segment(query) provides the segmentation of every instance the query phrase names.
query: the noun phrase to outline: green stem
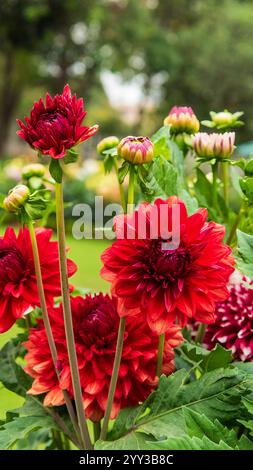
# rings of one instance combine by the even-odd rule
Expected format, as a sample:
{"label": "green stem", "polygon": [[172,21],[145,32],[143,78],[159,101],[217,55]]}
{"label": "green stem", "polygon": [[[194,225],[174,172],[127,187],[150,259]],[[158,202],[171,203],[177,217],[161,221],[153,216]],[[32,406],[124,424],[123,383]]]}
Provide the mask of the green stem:
{"label": "green stem", "polygon": [[[100,439],[105,440],[107,435],[109,421],[114,399],[120,365],[122,354],[124,338],[125,327],[126,319],[121,317],[120,320],[118,332],[117,342],[113,368],[111,380],[109,389],[106,409],[100,436]],[[134,206],[134,194],[135,172],[135,168],[133,164],[130,167],[129,181],[128,194],[128,206],[127,208],[129,213],[132,213]]]}
{"label": "green stem", "polygon": [[98,422],[93,422],[93,428],[94,440],[94,444],[98,439],[99,441],[101,430],[101,425],[100,421]]}
{"label": "green stem", "polygon": [[106,409],[102,427],[100,437],[100,439],[105,440],[107,435],[108,426],[111,412],[113,404],[114,398],[117,382],[120,365],[123,347],[124,334],[125,330],[125,318],[121,316],[120,320],[117,341],[116,350],[112,374],[108,395],[108,397]]}
{"label": "green stem", "polygon": [[222,169],[223,167],[223,186],[224,198],[226,205],[227,207],[228,205],[228,199],[229,181],[229,163],[227,162],[223,162]]}
{"label": "green stem", "polygon": [[217,161],[212,165],[213,179],[213,205],[216,210],[218,206],[218,190],[217,186],[218,172],[218,161]]}
{"label": "green stem", "polygon": [[159,336],[158,348],[157,363],[156,375],[159,377],[160,377],[162,373],[163,358],[165,339],[165,335],[164,333]]}
{"label": "green stem", "polygon": [[[52,331],[48,313],[45,295],[41,270],[39,253],[38,248],[36,236],[32,220],[28,224],[33,254],[35,271],[37,281],[37,285],[40,303],[42,315],[48,342],[54,366],[59,382],[60,384],[60,372],[58,366],[58,357],[57,350]],[[80,432],[77,421],[74,409],[70,398],[68,394],[67,390],[62,390],[67,409],[72,423],[75,431],[78,437]]]}
{"label": "green stem", "polygon": [[129,180],[128,195],[128,206],[131,206],[129,207],[128,208],[128,213],[130,213],[133,211],[134,199],[135,180],[135,167],[132,163],[130,166]]}
{"label": "green stem", "polygon": [[57,229],[59,252],[60,274],[61,279],[62,297],[65,331],[70,367],[74,394],[79,425],[81,433],[82,441],[87,451],[93,448],[92,447],[85,415],[84,411],[81,386],[79,374],[78,364],[76,351],[72,317],[69,291],[67,265],[65,233],[64,213],[63,190],[63,183],[56,183],[55,187],[56,189],[56,211]]}
{"label": "green stem", "polygon": [[200,323],[195,340],[196,343],[202,344],[205,334],[206,329],[206,325],[204,323]]}
{"label": "green stem", "polygon": [[242,205],[237,216],[229,234],[227,241],[227,244],[230,245],[231,245],[232,242],[238,226],[241,220],[241,218],[243,214],[243,203]]}
{"label": "green stem", "polygon": [[126,200],[123,186],[120,182],[119,180],[119,176],[118,167],[116,159],[114,159],[114,165],[115,171],[117,178],[119,187],[121,203],[124,213],[126,212]]}

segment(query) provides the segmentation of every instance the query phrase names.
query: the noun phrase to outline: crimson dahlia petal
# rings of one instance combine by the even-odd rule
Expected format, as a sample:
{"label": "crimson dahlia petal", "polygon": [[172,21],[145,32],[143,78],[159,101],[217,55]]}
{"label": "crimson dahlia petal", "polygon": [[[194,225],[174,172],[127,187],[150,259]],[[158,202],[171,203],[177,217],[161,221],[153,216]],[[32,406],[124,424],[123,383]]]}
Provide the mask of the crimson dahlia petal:
{"label": "crimson dahlia petal", "polygon": [[99,126],[94,126],[90,127],[81,125],[86,115],[82,98],[77,98],[75,93],[72,97],[69,85],[65,85],[62,95],[56,95],[52,98],[48,92],[44,103],[41,97],[38,102],[35,102],[31,112],[30,117],[25,117],[25,123],[20,120],[17,121],[21,129],[16,133],[33,148],[45,155],[49,155],[53,158],[63,158],[68,150],[86,140],[97,132]]}
{"label": "crimson dahlia petal", "polygon": [[[96,422],[103,417],[106,406],[116,347],[119,318],[116,298],[112,299],[107,295],[99,294],[93,297],[88,294],[85,298],[79,297],[71,298],[71,305],[80,378],[82,390],[84,407],[87,417]],[[111,416],[112,419],[116,417],[120,409],[129,406],[134,406],[146,399],[157,383],[156,368],[158,341],[157,335],[151,331],[141,317],[136,316],[127,319],[121,365]],[[28,351],[25,358],[27,363],[25,371],[35,379],[29,394],[38,394],[45,393],[44,404],[48,406],[62,405],[64,400],[54,369],[43,323],[39,320],[37,328],[30,330],[29,340],[24,344]],[[73,397],[70,369],[68,359],[63,319],[62,306],[49,310],[52,330],[58,353],[58,358],[61,365],[61,387],[68,390],[69,394]],[[174,370],[174,348],[183,341],[179,326],[172,325],[166,336],[164,353],[163,372],[168,374]]]}
{"label": "crimson dahlia petal", "polygon": [[[132,216],[127,215],[116,218],[116,234],[117,240],[102,254],[102,261],[104,265],[101,272],[102,277],[112,283],[112,293],[119,297],[121,317],[134,314],[138,311],[144,314],[151,329],[160,334],[166,331],[177,318],[182,326],[192,317],[205,323],[212,323],[215,319],[215,302],[226,299],[228,294],[226,286],[230,275],[234,270],[234,261],[231,255],[231,249],[222,242],[224,235],[225,228],[213,222],[206,222],[207,214],[206,209],[201,209],[189,217],[184,203],[175,197],[170,197],[166,202],[158,198],[152,206],[144,202]],[[177,206],[180,217],[180,224],[178,228],[180,242],[178,247],[168,249],[164,242],[171,241],[168,233],[172,231],[173,217],[173,210]],[[143,219],[146,224],[146,237],[143,236]],[[157,232],[154,237],[154,228],[157,227]]]}
{"label": "crimson dahlia petal", "polygon": [[[231,350],[233,355],[236,360],[245,361],[253,361],[253,282],[244,277],[244,282],[231,282],[228,287],[229,291],[229,296],[227,300],[217,303],[216,308],[216,321],[212,325],[208,325],[204,339],[204,343],[210,350],[214,347],[216,343],[220,343],[224,347]],[[251,288],[244,283],[246,282],[251,285]]]}
{"label": "crimson dahlia petal", "polygon": [[[19,318],[30,308],[40,305],[38,294],[31,242],[29,231],[25,228],[16,235],[12,228],[7,228],[4,235],[0,238],[0,333],[7,331],[15,322]],[[54,297],[61,295],[58,253],[58,243],[55,241],[51,241],[52,231],[48,229],[41,228],[36,230],[36,236],[40,258],[42,275],[47,304],[52,306]],[[68,260],[68,273],[70,277],[76,270],[76,265],[70,260]]]}

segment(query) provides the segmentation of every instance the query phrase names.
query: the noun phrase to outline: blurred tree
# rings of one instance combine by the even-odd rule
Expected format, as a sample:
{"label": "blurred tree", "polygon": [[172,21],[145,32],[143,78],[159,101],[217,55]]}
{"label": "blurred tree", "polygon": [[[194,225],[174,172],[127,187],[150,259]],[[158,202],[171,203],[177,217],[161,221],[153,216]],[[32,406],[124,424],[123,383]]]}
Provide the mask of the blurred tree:
{"label": "blurred tree", "polygon": [[29,90],[29,98],[33,97],[31,90],[35,86],[55,92],[60,91],[67,80],[76,91],[92,102],[94,110],[101,107],[99,114],[101,126],[121,133],[122,127],[118,118],[118,113],[108,106],[101,81],[101,72],[107,70],[118,73],[127,81],[137,75],[142,85],[144,98],[139,111],[139,120],[128,132],[152,132],[162,121],[172,104],[191,104],[202,119],[206,117],[210,108],[216,111],[228,107],[231,111],[242,109],[246,111],[247,126],[241,131],[243,138],[249,138],[253,128],[253,119],[251,115],[251,102],[253,98],[253,51],[251,46],[253,17],[252,0],[170,0],[1,0],[0,5],[0,17],[4,19],[0,26],[0,153],[4,146],[13,117],[24,91]]}

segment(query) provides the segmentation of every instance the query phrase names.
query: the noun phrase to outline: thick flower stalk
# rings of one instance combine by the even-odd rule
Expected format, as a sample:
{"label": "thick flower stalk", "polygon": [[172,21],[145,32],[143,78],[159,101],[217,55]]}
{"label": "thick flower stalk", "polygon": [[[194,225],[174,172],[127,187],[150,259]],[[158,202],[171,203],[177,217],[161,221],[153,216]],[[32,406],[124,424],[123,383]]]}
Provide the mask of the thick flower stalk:
{"label": "thick flower stalk", "polygon": [[[104,415],[116,348],[119,317],[117,310],[117,299],[102,294],[98,294],[93,297],[89,295],[83,298],[77,297],[71,298],[71,304],[79,371],[81,382],[83,400],[86,416],[94,422],[99,422]],[[136,405],[146,399],[157,383],[156,372],[156,363],[158,336],[151,332],[141,317],[130,317],[126,323],[125,338],[116,391],[110,417],[114,419],[122,408]],[[57,380],[49,350],[44,327],[42,322],[38,319],[38,327],[30,330],[29,340],[24,344],[27,349],[25,371],[35,379],[29,392],[29,394],[45,394],[44,406],[61,406],[64,401],[61,387],[67,390],[73,398],[73,389],[71,385],[71,374],[66,345],[62,307],[49,309],[51,326],[58,351],[58,357],[61,368],[61,385]],[[174,325],[169,330],[166,335],[163,359],[163,373],[170,374],[174,369],[174,348],[180,344],[183,339],[179,327]]]}
{"label": "thick flower stalk", "polygon": [[[26,227],[16,235],[12,228],[8,228],[0,239],[0,333],[7,331],[12,325],[30,309],[40,305],[40,300],[37,286],[35,269],[32,246],[29,232]],[[41,269],[45,295],[47,305],[53,305],[54,301],[54,297],[58,297],[61,293],[61,289],[59,271],[58,245],[56,241],[51,241],[52,231],[47,229],[36,229],[36,238],[41,264]],[[70,260],[68,260],[68,276],[74,275],[77,266]]]}
{"label": "thick flower stalk", "polygon": [[189,134],[194,134],[198,132],[200,127],[200,123],[196,116],[191,107],[181,106],[174,106],[170,111],[168,115],[164,120],[164,125],[170,125],[171,134],[180,134],[184,133]]}
{"label": "thick flower stalk", "polygon": [[118,145],[118,156],[127,161],[133,164],[138,165],[146,163],[150,163],[154,157],[154,145],[148,137],[139,137],[129,136],[122,139]]}
{"label": "thick flower stalk", "polygon": [[[111,292],[119,298],[119,314],[123,317],[137,314],[142,315],[147,321],[151,329],[161,334],[167,331],[176,319],[184,326],[190,318],[194,318],[205,323],[212,323],[215,319],[215,303],[220,300],[224,300],[228,297],[227,282],[234,269],[234,261],[231,255],[231,249],[223,243],[225,228],[213,222],[206,222],[207,216],[207,209],[199,209],[195,214],[188,216],[185,204],[176,197],[170,197],[166,202],[158,198],[152,206],[144,202],[132,216],[128,215],[116,219],[116,232],[117,240],[102,254],[102,261],[104,265],[101,272],[102,277],[111,283]],[[167,238],[176,229],[179,240],[178,246],[174,248],[165,244],[172,239]],[[173,210],[178,210],[180,222],[178,227],[173,227]],[[143,238],[143,229],[144,225],[147,235]],[[138,221],[142,220],[141,227]]]}
{"label": "thick flower stalk", "polygon": [[83,126],[82,123],[86,115],[82,98],[77,98],[75,93],[72,97],[69,85],[65,85],[62,95],[56,95],[52,98],[48,92],[44,103],[41,97],[38,102],[35,102],[29,118],[25,116],[25,123],[20,120],[17,121],[21,129],[16,133],[34,149],[39,151],[42,155],[48,155],[55,159],[64,158],[68,150],[86,140],[97,132],[98,126]]}
{"label": "thick flower stalk", "polygon": [[218,133],[206,134],[208,133],[199,132],[194,136],[193,141],[193,146],[197,156],[204,160],[218,159],[219,160],[228,159],[234,151],[235,147],[235,132]]}

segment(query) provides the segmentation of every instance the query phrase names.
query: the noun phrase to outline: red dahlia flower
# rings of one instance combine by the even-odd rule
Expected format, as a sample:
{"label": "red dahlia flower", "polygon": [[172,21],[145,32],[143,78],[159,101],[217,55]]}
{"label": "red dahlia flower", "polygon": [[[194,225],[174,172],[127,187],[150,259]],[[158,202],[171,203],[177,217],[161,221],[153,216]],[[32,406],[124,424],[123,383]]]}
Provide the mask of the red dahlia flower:
{"label": "red dahlia flower", "polygon": [[[71,298],[71,302],[76,346],[85,413],[88,418],[97,421],[103,417],[106,406],[116,347],[119,318],[116,298],[112,299],[107,295],[99,294],[93,297],[88,294],[85,298],[79,297]],[[136,316],[127,319],[121,365],[111,416],[112,419],[116,417],[121,408],[136,405],[145,399],[153,389],[156,383],[156,367],[158,340],[157,335],[151,332],[147,325],[141,318]],[[63,405],[64,399],[54,369],[43,323],[39,319],[38,328],[31,329],[28,341],[24,344],[28,351],[25,358],[27,362],[25,371],[35,379],[29,394],[40,394],[45,393],[44,406],[50,406]],[[61,387],[67,390],[72,398],[73,392],[71,384],[71,376],[67,353],[62,310],[62,306],[49,310],[52,329],[58,352],[58,357],[61,368]],[[171,373],[174,368],[174,347],[181,343],[182,337],[178,326],[172,325],[166,336],[164,355],[164,373]]]}
{"label": "red dahlia flower", "polygon": [[82,126],[82,121],[86,115],[82,98],[77,99],[76,94],[71,97],[71,91],[69,85],[65,85],[62,95],[57,95],[52,98],[47,92],[45,105],[41,97],[38,102],[35,102],[29,118],[25,117],[26,124],[19,120],[17,121],[21,129],[16,133],[33,148],[45,155],[49,155],[53,158],[63,158],[68,150],[86,140],[97,132],[98,126]]}
{"label": "red dahlia flower", "polygon": [[[223,347],[231,350],[235,359],[242,361],[252,361],[253,357],[253,292],[252,288],[248,288],[243,282],[239,283],[231,283],[228,288],[229,290],[229,296],[227,300],[222,302],[218,302],[216,308],[216,320],[214,324],[208,325],[204,339],[204,342],[208,349],[212,349],[218,341]],[[246,281],[253,286],[253,282],[246,278],[242,278]]]}
{"label": "red dahlia flower", "polygon": [[[177,318],[181,325],[185,325],[188,319],[193,317],[204,323],[212,323],[215,319],[215,302],[226,299],[228,294],[226,286],[230,275],[233,271],[234,260],[230,255],[231,249],[222,243],[225,228],[213,222],[206,222],[207,214],[207,209],[199,209],[195,214],[188,216],[185,204],[176,197],[170,197],[166,202],[158,198],[152,206],[144,202],[132,216],[126,215],[121,218],[116,218],[116,233],[117,239],[102,255],[103,267],[101,273],[102,277],[112,283],[112,293],[118,297],[120,302],[120,308],[119,312],[121,316],[135,314],[140,310],[146,317],[150,328],[160,334],[166,331]],[[178,228],[180,243],[174,249],[163,242],[169,240],[169,235],[164,232],[172,232],[173,217],[173,212],[177,207],[180,217],[179,227],[173,227],[173,231]],[[145,222],[147,235],[144,236],[143,221]],[[154,237],[157,220],[159,225],[157,232]]]}
{"label": "red dahlia flower", "polygon": [[[12,228],[8,228],[5,233],[0,239],[0,333],[7,331],[15,322],[19,318],[31,307],[40,306],[38,294],[31,242],[29,232],[27,229],[20,230],[17,237]],[[36,236],[41,263],[42,275],[46,298],[48,305],[53,304],[54,297],[61,295],[58,254],[58,245],[56,241],[49,241],[53,231],[46,229],[36,229]],[[76,270],[76,265],[70,260],[68,260],[68,270],[69,276],[73,275]]]}

